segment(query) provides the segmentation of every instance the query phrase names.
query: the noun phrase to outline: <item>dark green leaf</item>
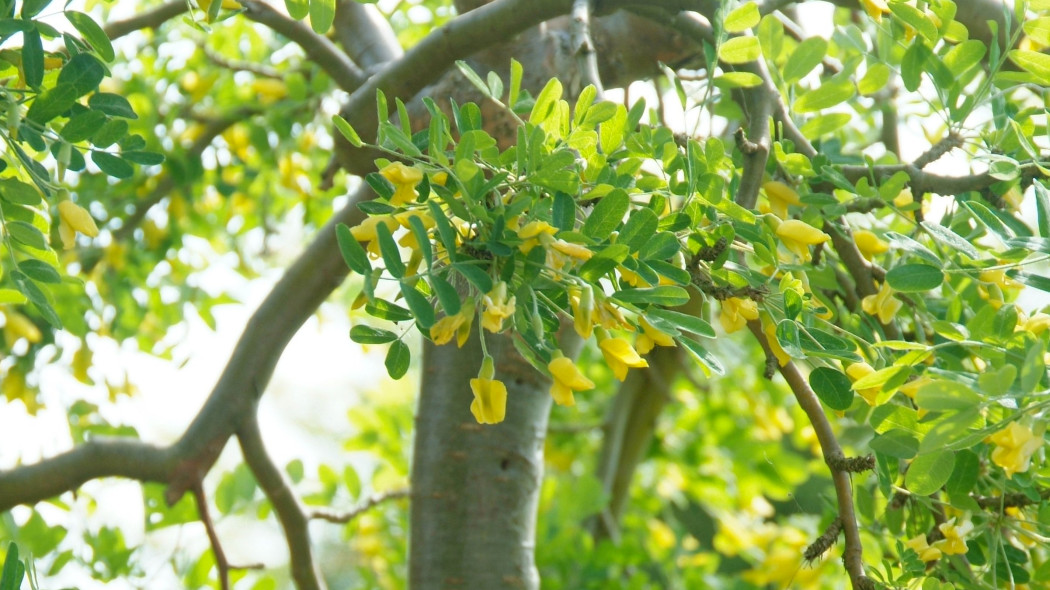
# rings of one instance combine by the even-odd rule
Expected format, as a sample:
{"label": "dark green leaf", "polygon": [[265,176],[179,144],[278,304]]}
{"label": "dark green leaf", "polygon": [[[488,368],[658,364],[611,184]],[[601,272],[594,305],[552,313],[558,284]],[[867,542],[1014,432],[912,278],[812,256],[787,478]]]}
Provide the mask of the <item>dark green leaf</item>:
{"label": "dark green leaf", "polygon": [[28,259],[18,263],[19,270],[32,279],[45,283],[60,283],[62,279],[57,270],[49,264],[43,261],[35,259]]}
{"label": "dark green leaf", "polygon": [[66,10],[65,15],[69,21],[85,39],[106,62],[112,62],[115,56],[114,50],[108,36],[100,26],[89,15],[79,12]]}
{"label": "dark green leaf", "polygon": [[367,303],[364,310],[370,315],[377,318],[395,322],[408,321],[412,319],[413,315],[409,310],[405,308],[382,299],[376,299]]}
{"label": "dark green leaf", "polygon": [[365,250],[353,236],[350,231],[349,227],[345,224],[339,223],[336,228],[336,235],[339,248],[344,260],[349,268],[356,273],[360,275],[365,275],[371,272],[372,268]]}
{"label": "dark green leaf", "polygon": [[99,130],[91,136],[91,142],[98,148],[105,148],[114,144],[127,134],[129,126],[126,120],[117,118],[119,119],[111,119],[101,126]]}
{"label": "dark green leaf", "polygon": [[902,459],[909,459],[916,456],[919,446],[919,441],[911,434],[903,430],[893,429],[883,434],[876,435],[869,444],[871,449],[881,454]]}
{"label": "dark green leaf", "polygon": [[944,275],[940,268],[924,264],[904,264],[890,269],[886,274],[886,280],[893,289],[903,292],[924,292],[938,287],[943,283]]}
{"label": "dark green leaf", "polygon": [[454,269],[461,274],[483,294],[489,293],[492,289],[492,280],[487,272],[475,264],[467,262],[458,262],[453,265]]}
{"label": "dark green leaf", "polygon": [[440,276],[433,274],[429,278],[429,282],[436,294],[444,312],[448,315],[454,315],[460,312],[461,306],[461,302],[459,294],[453,286],[446,280]]}
{"label": "dark green leaf", "polygon": [[141,165],[157,165],[162,164],[165,160],[165,156],[159,153],[147,151],[135,150],[121,152],[121,157],[130,162]]}
{"label": "dark green leaf", "polygon": [[392,236],[390,228],[384,223],[378,223],[376,226],[376,234],[379,245],[381,255],[388,272],[395,278],[399,279],[403,277],[406,270],[406,268],[402,260],[400,251]]}
{"label": "dark green leaf", "polygon": [[106,152],[98,151],[91,151],[91,160],[96,164],[103,173],[116,178],[130,178],[134,173],[134,168],[127,162],[121,158]]}
{"label": "dark green leaf", "polygon": [[406,344],[401,340],[397,340],[391,344],[387,352],[384,363],[390,377],[394,379],[399,379],[405,375],[410,365],[411,355],[410,350]]}
{"label": "dark green leaf", "polygon": [[20,13],[20,16],[24,19],[28,20],[35,16],[49,4],[50,4],[51,0],[28,0],[23,3]]}
{"label": "dark green leaf", "polygon": [[960,496],[969,493],[975,485],[980,472],[980,465],[981,461],[977,454],[969,450],[963,450],[956,453],[954,467],[951,475],[945,486],[945,490],[952,496]]}
{"label": "dark green leaf", "polygon": [[725,375],[725,368],[718,359],[697,342],[689,338],[682,337],[675,340],[685,348],[691,352],[702,364],[706,369],[718,375]]}
{"label": "dark green leaf", "polygon": [[9,542],[7,548],[7,552],[2,572],[0,575],[0,590],[18,590],[21,588],[24,575],[24,566],[19,559],[19,553],[18,546],[13,542]]}
{"label": "dark green leaf", "polygon": [[581,229],[582,233],[592,238],[605,239],[620,225],[630,205],[630,199],[625,190],[617,189],[598,200],[591,213],[587,218]]}
{"label": "dark green leaf", "polygon": [[657,305],[667,307],[672,307],[685,304],[690,300],[688,291],[681,287],[675,286],[660,286],[651,288],[635,289],[624,289],[613,293],[612,298],[627,303]]}
{"label": "dark green leaf", "polygon": [[645,313],[646,317],[650,319],[655,318],[669,323],[676,328],[705,337],[714,338],[716,335],[714,330],[710,323],[698,317],[670,310],[656,308],[652,308]]}
{"label": "dark green leaf", "polygon": [[12,238],[18,242],[39,250],[47,250],[47,242],[42,232],[34,226],[24,221],[10,221],[6,224],[6,228]]}
{"label": "dark green leaf", "polygon": [[954,468],[955,458],[954,452],[948,451],[942,451],[920,455],[912,461],[905,477],[905,485],[912,493],[921,496],[928,496],[938,491],[950,478]]}
{"label": "dark green leaf", "polygon": [[42,82],[44,73],[44,54],[40,32],[35,28],[23,33],[22,63],[26,84],[32,88],[39,88]]}
{"label": "dark green leaf", "polygon": [[814,392],[823,403],[833,410],[844,411],[852,405],[854,393],[850,379],[840,371],[827,367],[819,367],[810,372],[809,381],[810,385]]}
{"label": "dark green leaf", "polygon": [[681,246],[679,241],[676,235],[670,232],[663,231],[657,233],[650,238],[639,251],[639,258],[643,260],[664,260],[669,258],[678,252]]}
{"label": "dark green leaf", "polygon": [[380,344],[392,342],[398,339],[397,334],[387,330],[380,329],[365,325],[356,325],[351,328],[350,333],[351,340],[360,344]]}
{"label": "dark green leaf", "polygon": [[60,133],[61,137],[72,143],[75,143],[86,140],[100,129],[107,119],[106,115],[100,111],[88,110],[75,115],[65,124]]}
{"label": "dark green leaf", "polygon": [[638,251],[650,240],[657,230],[659,220],[656,214],[649,208],[641,208],[632,212],[617,238],[617,243],[627,245],[632,253]]}
{"label": "dark green leaf", "polygon": [[21,205],[36,206],[41,202],[41,197],[39,192],[34,186],[13,178],[0,178],[0,197],[5,201],[15,204]]}
{"label": "dark green leaf", "polygon": [[401,292],[417,323],[424,329],[428,329],[435,323],[435,313],[432,305],[428,299],[414,287],[404,282],[400,283]]}
{"label": "dark green leaf", "polygon": [[27,297],[34,307],[51,326],[58,329],[62,329],[62,323],[59,317],[55,311],[47,295],[35,282],[31,280],[19,271],[14,271],[12,274],[20,291]]}
{"label": "dark green leaf", "polygon": [[369,185],[377,194],[381,198],[389,200],[395,194],[395,188],[392,183],[379,173],[374,172],[366,175],[365,180]]}
{"label": "dark green leaf", "polygon": [[560,230],[565,231],[570,231],[575,227],[576,219],[576,202],[571,196],[563,192],[557,191],[554,196],[552,210],[552,217],[551,224]]}
{"label": "dark green leaf", "polygon": [[93,55],[82,53],[71,58],[63,67],[58,76],[58,84],[69,84],[75,89],[77,98],[96,90],[106,73],[105,69]]}
{"label": "dark green leaf", "polygon": [[92,95],[89,99],[88,103],[91,109],[100,111],[108,115],[130,119],[136,119],[138,118],[128,101],[122,96],[116,94],[99,92]]}
{"label": "dark green leaf", "polygon": [[625,259],[628,254],[628,248],[621,244],[614,244],[597,253],[588,260],[580,267],[579,272],[580,277],[589,282],[595,283],[603,276],[618,266]]}
{"label": "dark green leaf", "polygon": [[950,229],[935,223],[924,221],[921,224],[926,231],[936,240],[954,249],[958,250],[973,260],[979,259],[979,253],[973,245]]}
{"label": "dark green leaf", "polygon": [[1033,183],[1034,188],[1037,216],[1037,222],[1039,235],[1045,238],[1050,238],[1050,194],[1042,183],[1037,181]]}
{"label": "dark green leaf", "polygon": [[69,110],[74,103],[77,97],[74,87],[68,84],[60,84],[52,88],[48,89],[39,94],[26,113],[26,119],[40,124],[44,124]]}

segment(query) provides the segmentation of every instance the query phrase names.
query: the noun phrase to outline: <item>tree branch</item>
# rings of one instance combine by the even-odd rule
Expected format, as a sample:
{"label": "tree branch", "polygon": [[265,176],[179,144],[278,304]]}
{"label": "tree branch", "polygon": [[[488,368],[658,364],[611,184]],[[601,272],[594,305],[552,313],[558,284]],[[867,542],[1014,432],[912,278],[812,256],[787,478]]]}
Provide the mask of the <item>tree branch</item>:
{"label": "tree branch", "polygon": [[[862,548],[853,502],[852,485],[849,471],[843,468],[844,453],[819,400],[796,365],[790,361],[778,368],[814,429],[825,460],[831,471],[837,498],[839,518],[844,535],[845,543],[843,562],[850,579],[853,590],[873,590],[875,586],[871,579],[867,578],[864,571]],[[750,320],[748,326],[762,347],[767,357],[775,359],[775,355],[758,320]]]}
{"label": "tree branch", "polygon": [[111,40],[115,40],[138,30],[149,28],[156,29],[164,23],[186,12],[188,8],[186,0],[173,0],[147,11],[124,20],[111,22],[102,29]]}
{"label": "tree branch", "polygon": [[411,492],[409,488],[402,488],[371,495],[367,498],[356,507],[346,512],[336,512],[328,510],[315,510],[309,514],[309,519],[319,519],[338,524],[344,524],[349,522],[361,514],[379,505],[388,501],[404,498],[410,498]]}
{"label": "tree branch", "polygon": [[390,24],[374,5],[360,3],[353,0],[338,0],[333,28],[335,36],[348,56],[365,70],[371,72],[384,63],[398,59],[403,55],[403,51]]}
{"label": "tree branch", "polygon": [[571,33],[572,45],[575,53],[579,78],[579,88],[572,94],[578,94],[580,90],[588,85],[593,85],[597,91],[597,99],[601,100],[604,95],[604,88],[599,74],[595,43],[591,36],[590,26],[594,0],[574,0],[571,13],[572,18]]}
{"label": "tree branch", "polygon": [[280,13],[268,4],[260,0],[243,0],[245,17],[268,27],[297,43],[304,51],[309,59],[322,68],[340,88],[347,92],[352,92],[365,82],[366,76],[358,67],[327,38],[314,33],[312,29],[302,22],[293,20]]}
{"label": "tree branch", "polygon": [[283,527],[290,554],[292,576],[299,590],[321,590],[326,587],[313,560],[308,528],[309,520],[302,507],[281,470],[275,465],[265,449],[254,408],[243,420],[237,434],[245,461],[272,505]]}

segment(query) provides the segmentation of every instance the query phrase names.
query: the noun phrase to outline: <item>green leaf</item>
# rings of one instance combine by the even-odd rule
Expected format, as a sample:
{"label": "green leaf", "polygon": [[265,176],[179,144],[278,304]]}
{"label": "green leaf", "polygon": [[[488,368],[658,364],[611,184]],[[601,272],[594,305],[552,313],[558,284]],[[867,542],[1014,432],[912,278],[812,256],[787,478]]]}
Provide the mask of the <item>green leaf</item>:
{"label": "green leaf", "polygon": [[60,283],[62,278],[57,270],[48,263],[41,260],[33,259],[27,259],[18,263],[19,270],[32,279],[36,280],[43,283]]}
{"label": "green leaf", "polygon": [[950,229],[935,223],[924,221],[920,224],[934,239],[951,248],[959,251],[975,261],[979,258],[979,253],[973,245]]}
{"label": "green leaf", "polygon": [[852,81],[845,79],[826,82],[819,87],[804,94],[795,101],[794,109],[801,113],[817,111],[837,105],[853,97],[857,90]]}
{"label": "green leaf", "polygon": [[338,115],[333,115],[332,120],[334,125],[348,142],[355,147],[361,147],[363,143],[360,137],[351,125],[341,116],[337,114]]}
{"label": "green leaf", "polygon": [[897,266],[889,270],[886,274],[886,280],[893,289],[902,292],[924,292],[937,288],[943,283],[944,275],[940,268],[924,264],[914,263]]}
{"label": "green leaf", "polygon": [[826,405],[833,410],[844,411],[852,405],[854,393],[850,379],[841,372],[829,367],[818,367],[811,372],[809,378],[810,385],[817,397]]}
{"label": "green leaf", "polygon": [[989,230],[1001,239],[1005,240],[1013,236],[1014,232],[998,217],[996,213],[981,203],[974,201],[965,201],[961,204],[968,209],[973,215],[977,219]]}
{"label": "green leaf", "polygon": [[555,110],[557,103],[561,98],[563,90],[561,82],[556,78],[551,78],[536,98],[529,118],[529,122],[537,125],[547,120]]}
{"label": "green leaf", "polygon": [[383,344],[397,340],[398,336],[393,332],[366,325],[356,325],[351,328],[350,333],[351,341],[361,344]]}
{"label": "green leaf", "polygon": [[24,294],[16,290],[3,288],[5,289],[0,289],[0,304],[11,304],[20,305],[26,303],[28,300]]}
{"label": "green leaf", "polygon": [[112,45],[108,36],[102,28],[88,15],[81,12],[66,10],[65,13],[67,19],[104,61],[109,62],[113,61],[115,54]]}
{"label": "green leaf", "polygon": [[106,148],[117,142],[127,134],[129,127],[127,121],[120,119],[111,119],[104,124],[100,128],[91,138],[91,142],[98,148]]}
{"label": "green leaf", "polygon": [[629,253],[627,246],[620,244],[615,244],[607,247],[593,256],[581,265],[578,272],[580,277],[589,282],[596,283],[602,277],[622,263]]}
{"label": "green leaf", "polygon": [[130,162],[141,165],[157,165],[162,164],[165,160],[165,155],[154,152],[137,150],[121,151],[121,157]]}
{"label": "green leaf", "polygon": [[19,590],[21,587],[25,569],[23,564],[19,559],[19,552],[17,544],[10,542],[7,548],[7,552],[2,572],[0,575],[0,590]]}
{"label": "green leaf", "polygon": [[919,441],[911,434],[903,430],[893,429],[883,434],[876,435],[869,444],[871,449],[881,454],[902,459],[909,459],[916,456],[919,446]]}
{"label": "green leaf", "polygon": [[354,272],[360,275],[366,275],[371,272],[372,268],[365,250],[353,236],[348,226],[341,223],[336,226],[336,235],[339,248],[344,260],[349,268]]}
{"label": "green leaf", "polygon": [[331,27],[334,21],[335,11],[335,0],[310,0],[310,15],[311,25],[313,29],[317,34],[322,35],[326,34]]}
{"label": "green leaf", "polygon": [[429,270],[433,265],[433,261],[434,257],[429,236],[421,218],[417,215],[410,215],[408,219],[409,221],[410,230],[413,234],[419,246],[420,252]]}
{"label": "green leaf", "polygon": [[397,340],[390,345],[385,358],[384,363],[390,377],[396,380],[404,376],[409,368],[411,359],[411,353],[409,348],[402,340]]}
{"label": "green leaf", "polygon": [[690,300],[688,291],[681,287],[664,285],[650,288],[632,289],[623,289],[612,294],[612,298],[625,303],[656,305],[666,307],[672,307],[685,304]]}
{"label": "green leaf", "polygon": [[623,143],[628,115],[627,110],[623,105],[618,105],[614,114],[609,120],[602,123],[599,128],[599,144],[603,153],[610,154],[619,148]]}
{"label": "green leaf", "polygon": [[890,67],[882,63],[877,63],[869,66],[863,77],[858,83],[858,89],[859,93],[866,96],[879,91],[886,87],[891,73]]}
{"label": "green leaf", "polygon": [[727,33],[739,33],[751,28],[759,23],[761,16],[756,2],[747,2],[730,12],[725,18],[723,28]]}
{"label": "green leaf", "polygon": [[1036,82],[1042,85],[1046,85],[1050,84],[1050,55],[1035,51],[1025,50],[1010,50],[1007,55],[1019,67],[1035,76]]}
{"label": "green leaf", "polygon": [[[940,39],[938,29],[924,12],[913,6],[904,2],[889,2],[890,9],[894,16],[906,25],[914,29],[924,38],[932,43],[936,42]],[[918,39],[914,42],[921,42]]]}
{"label": "green leaf", "polygon": [[285,5],[289,15],[296,20],[303,20],[310,12],[310,0],[285,0]]}
{"label": "green leaf", "polygon": [[669,258],[677,253],[681,247],[681,245],[676,235],[670,232],[663,231],[655,234],[650,238],[640,250],[638,255],[641,260],[664,260]]}
{"label": "green leaf", "polygon": [[489,293],[492,289],[492,280],[488,273],[472,263],[466,262],[461,262],[453,265],[454,269],[461,274],[483,294]]}
{"label": "green leaf", "polygon": [[100,111],[88,110],[74,115],[62,129],[60,133],[62,138],[72,143],[75,143],[86,140],[100,129],[107,119],[106,115]]}
{"label": "green leaf", "polygon": [[736,65],[743,64],[757,60],[761,55],[761,47],[758,38],[753,36],[740,36],[731,38],[720,45],[718,49],[718,56],[720,60],[728,64]]}
{"label": "green leaf", "polygon": [[23,221],[8,221],[5,226],[11,237],[18,242],[39,250],[47,250],[47,242],[42,232],[37,228],[31,224]]}
{"label": "green leaf", "polygon": [[134,168],[127,162],[121,158],[107,152],[99,151],[91,151],[91,158],[101,171],[109,176],[122,179],[129,178],[134,175]]}
{"label": "green leaf", "polygon": [[806,122],[800,129],[803,135],[809,139],[818,139],[823,136],[833,133],[846,125],[853,119],[852,115],[845,113],[830,113],[832,114],[820,115]]}
{"label": "green leaf", "polygon": [[725,375],[725,368],[719,360],[696,341],[689,338],[678,338],[676,340],[699,360],[705,369],[705,373],[713,372],[718,375]]}
{"label": "green leaf", "polygon": [[[23,32],[22,63],[26,85],[32,88],[39,88],[43,80],[44,70],[44,55],[40,33],[36,28]],[[27,5],[23,4],[23,11]]]}
{"label": "green leaf", "polygon": [[650,208],[641,208],[632,212],[617,238],[617,243],[627,245],[631,254],[642,248],[655,233],[658,226],[659,218]]}
{"label": "green leaf", "polygon": [[377,172],[373,172],[366,175],[365,178],[366,183],[373,189],[380,198],[389,200],[395,193],[395,188],[391,182]]}
{"label": "green leaf", "polygon": [[593,238],[603,239],[608,237],[621,223],[630,205],[630,199],[626,191],[617,188],[599,200],[581,228],[583,234]]}
{"label": "green leaf", "polygon": [[47,295],[35,282],[31,280],[22,273],[15,270],[12,274],[20,291],[25,295],[34,307],[51,326],[58,329],[62,328],[61,320],[55,311]]}
{"label": "green leaf", "polygon": [[138,118],[127,99],[122,96],[116,94],[101,92],[97,92],[89,98],[88,104],[91,109],[97,110],[111,116],[120,117],[128,119],[136,119]]}
{"label": "green leaf", "polygon": [[905,485],[914,495],[927,496],[936,492],[949,481],[954,468],[955,454],[951,451],[942,451],[917,456],[911,463],[905,478]]}
{"label": "green leaf", "polygon": [[26,114],[26,119],[42,125],[69,110],[75,102],[77,96],[75,88],[69,84],[60,84],[52,88],[45,90],[36,97]]}
{"label": "green leaf", "polygon": [[413,319],[413,314],[408,309],[382,299],[376,299],[367,303],[365,307],[365,312],[374,317],[394,322],[408,321]]}
{"label": "green leaf", "polygon": [[715,86],[721,89],[752,88],[759,85],[763,82],[760,77],[750,72],[736,71],[724,73],[715,77],[713,81]]}
{"label": "green leaf", "polygon": [[499,95],[493,96],[488,85],[485,82],[469,64],[462,60],[458,60],[454,63],[460,71],[467,79],[473,85],[485,96],[498,99]]}
{"label": "green leaf", "polygon": [[424,329],[428,329],[435,323],[435,313],[432,305],[428,299],[413,286],[405,282],[400,282],[400,289],[403,296],[417,323]]}
{"label": "green leaf", "polygon": [[944,486],[949,495],[955,497],[967,494],[972,490],[977,481],[980,471],[981,460],[977,454],[969,450],[963,450],[956,453],[954,467],[951,476]]}
{"label": "green leaf", "polygon": [[57,81],[58,85],[69,84],[75,89],[77,98],[96,90],[106,74],[106,70],[96,57],[86,53],[82,53],[73,57],[64,65],[59,74]]}
{"label": "green leaf", "polygon": [[28,20],[35,16],[49,4],[50,4],[51,0],[28,0],[23,2],[20,15],[23,19]]}
{"label": "green leaf", "polygon": [[1035,198],[1037,217],[1037,228],[1041,237],[1050,238],[1050,194],[1041,182],[1033,182]]}
{"label": "green leaf", "polygon": [[0,196],[3,200],[14,204],[32,206],[40,205],[41,199],[39,191],[34,186],[14,178],[0,178]]}
{"label": "green leaf", "polygon": [[932,411],[949,411],[970,409],[980,404],[982,398],[971,388],[958,382],[941,379],[933,381],[924,385],[916,392],[915,403],[919,408]]}
{"label": "green leaf", "polygon": [[379,244],[380,252],[385,265],[389,273],[395,278],[399,279],[403,277],[406,270],[406,268],[402,260],[400,251],[392,236],[390,228],[384,223],[378,223],[376,226],[376,234]]}
{"label": "green leaf", "polygon": [[429,282],[431,286],[436,293],[443,310],[448,315],[456,315],[461,309],[461,302],[459,294],[453,285],[439,275],[433,274],[429,276]]}
{"label": "green leaf", "polygon": [[716,334],[710,323],[698,317],[670,310],[655,308],[651,308],[645,314],[646,318],[655,326],[659,323],[666,322],[673,327],[701,336],[709,338],[715,338]]}
{"label": "green leaf", "polygon": [[828,44],[823,38],[814,36],[806,39],[796,47],[785,64],[782,73],[785,83],[792,84],[802,79],[818,65],[820,65],[826,54]]}
{"label": "green leaf", "polygon": [[517,104],[520,92],[523,69],[520,62],[512,58],[510,66],[511,76],[511,80],[508,99],[508,105],[513,109],[515,109]]}

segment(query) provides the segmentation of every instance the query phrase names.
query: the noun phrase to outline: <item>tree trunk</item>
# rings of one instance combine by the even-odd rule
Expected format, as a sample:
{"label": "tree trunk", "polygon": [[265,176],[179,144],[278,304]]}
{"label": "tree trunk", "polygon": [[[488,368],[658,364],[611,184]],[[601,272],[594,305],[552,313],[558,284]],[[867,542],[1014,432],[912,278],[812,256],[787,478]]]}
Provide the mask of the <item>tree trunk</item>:
{"label": "tree trunk", "polygon": [[548,391],[550,381],[520,357],[508,337],[488,337],[486,344],[495,361],[496,377],[507,385],[508,398],[505,422],[494,425],[478,425],[469,409],[473,396],[468,382],[478,374],[482,357],[478,336],[473,336],[461,350],[450,344],[438,347],[428,342],[424,346],[422,385],[417,417],[412,474],[413,498],[411,507],[410,586],[412,590],[509,588],[535,590],[539,588],[539,576],[534,561],[536,513],[543,474],[543,449],[552,399]]}

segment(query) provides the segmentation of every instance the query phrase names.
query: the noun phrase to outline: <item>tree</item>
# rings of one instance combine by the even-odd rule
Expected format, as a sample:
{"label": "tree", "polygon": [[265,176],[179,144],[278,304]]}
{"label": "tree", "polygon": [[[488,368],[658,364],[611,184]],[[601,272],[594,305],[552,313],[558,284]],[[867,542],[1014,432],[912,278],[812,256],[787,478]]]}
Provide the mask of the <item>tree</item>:
{"label": "tree", "polygon": [[[270,563],[257,572],[227,560],[211,512],[275,518],[288,544],[288,576],[297,587],[523,588],[633,587],[1038,587],[1050,574],[1043,538],[1050,519],[1043,449],[1050,315],[1038,312],[1050,247],[1050,200],[1044,186],[1048,26],[1046,2],[860,0],[836,3],[828,39],[809,31],[810,4],[669,0],[644,3],[553,0],[396,4],[387,12],[346,0],[287,1],[284,12],[259,0],[147,7],[125,21],[64,10],[75,36],[38,18],[48,3],[8,4],[2,30],[23,44],[0,54],[9,64],[3,185],[5,396],[34,412],[41,398],[36,375],[47,364],[64,362],[82,382],[101,378],[90,357],[101,338],[132,339],[152,353],[189,304],[205,321],[226,298],[204,289],[191,235],[208,235],[212,251],[234,253],[245,276],[275,263],[249,245],[293,213],[317,233],[253,314],[208,400],[177,442],[158,447],[85,400],[69,407],[71,450],[0,472],[0,508],[8,544],[3,584],[18,585],[26,549],[53,574],[69,567],[95,578],[149,583],[117,527],[72,532],[72,518],[11,508],[49,501],[63,512],[87,500],[71,494],[89,480],[118,476],[142,482],[149,531],[200,520],[211,550],[171,560],[184,585],[275,587],[284,574]],[[411,492],[361,479],[359,471],[274,463],[257,416],[276,363],[293,334],[351,276],[339,298],[354,319],[351,341],[386,347],[384,367],[400,379],[423,350],[411,453],[406,404],[377,404],[356,410],[348,449],[366,448],[401,479],[411,455]],[[342,524],[352,546],[317,545],[311,519]],[[606,97],[638,80],[650,80],[658,103]],[[212,469],[230,438],[236,438],[244,464],[224,474]],[[362,504],[345,514],[333,510],[348,495]],[[348,94],[334,117],[330,97]]]}

